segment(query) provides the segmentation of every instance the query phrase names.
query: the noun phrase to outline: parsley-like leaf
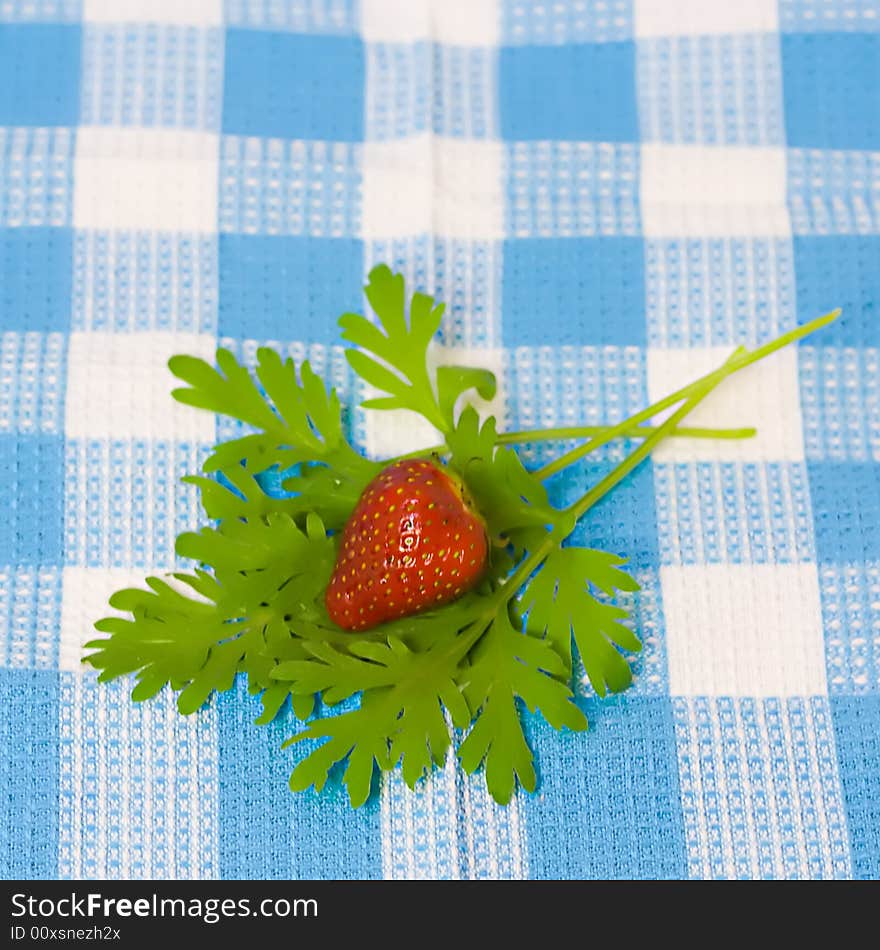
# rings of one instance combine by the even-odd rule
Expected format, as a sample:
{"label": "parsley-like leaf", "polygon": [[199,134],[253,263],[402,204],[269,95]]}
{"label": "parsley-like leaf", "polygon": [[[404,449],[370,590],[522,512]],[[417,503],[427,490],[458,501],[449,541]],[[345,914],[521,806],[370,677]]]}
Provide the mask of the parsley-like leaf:
{"label": "parsley-like leaf", "polygon": [[630,665],[615,647],[639,652],[641,644],[633,632],[621,622],[629,615],[625,609],[595,597],[591,584],[610,597],[618,590],[633,592],[640,588],[632,577],[620,569],[625,560],[603,551],[570,547],[555,550],[525,587],[518,603],[519,610],[527,615],[527,628],[530,633],[545,637],[565,663],[564,674],[570,678],[572,667],[572,636],[592,686],[599,696],[605,696],[607,689],[617,693],[629,686],[632,678]]}
{"label": "parsley-like leaf", "polygon": [[494,375],[490,370],[452,365],[444,365],[437,368],[436,375],[438,398],[438,406],[445,423],[443,431],[447,433],[451,432],[455,425],[456,417],[455,411],[458,400],[465,393],[473,389],[486,402],[496,397],[497,383]]}
{"label": "parsley-like leaf", "polygon": [[472,652],[470,663],[459,676],[469,705],[476,713],[473,725],[459,749],[459,757],[465,772],[472,773],[484,762],[488,789],[495,800],[504,805],[510,800],[518,780],[527,791],[535,790],[536,778],[532,754],[523,732],[516,701],[521,700],[531,712],[538,711],[556,729],[567,728],[578,731],[587,729],[587,719],[573,701],[572,691],[558,678],[564,671],[563,661],[548,642],[527,636],[512,626],[507,609],[502,609]]}
{"label": "parsley-like leaf", "polygon": [[414,293],[407,313],[403,275],[392,273],[386,265],[380,265],[371,270],[365,291],[368,299],[379,320],[379,327],[360,314],[348,313],[339,319],[343,339],[359,348],[346,350],[346,357],[353,370],[365,381],[386,395],[366,400],[361,404],[367,409],[408,409],[419,413],[440,431],[447,432],[452,428],[455,403],[464,392],[475,388],[484,399],[492,399],[496,386],[494,375],[490,371],[463,367],[442,367],[436,372],[436,383],[429,368],[428,347],[440,325],[444,309],[444,304],[435,304],[434,297],[421,293]]}
{"label": "parsley-like leaf", "polygon": [[222,348],[217,351],[217,369],[198,357],[176,356],[169,361],[170,370],[189,386],[175,389],[172,394],[179,402],[231,417],[254,428],[257,432],[224,443],[216,448],[204,465],[206,471],[216,471],[245,463],[250,472],[261,472],[277,464],[283,471],[301,463],[319,463],[332,468],[339,478],[344,476],[364,485],[375,472],[375,467],[352,448],[344,436],[339,398],[334,389],[327,389],[305,360],[298,372],[292,359],[283,360],[274,350],[264,347],[257,351],[256,380],[231,352]]}
{"label": "parsley-like leaf", "polygon": [[559,513],[551,506],[545,487],[525,469],[520,459],[512,449],[498,445],[495,418],[490,416],[481,426],[478,414],[470,405],[461,414],[456,426],[449,434],[447,440],[452,463],[463,478],[493,536],[508,536],[517,529],[543,527],[553,523]]}
{"label": "parsley-like leaf", "polygon": [[[180,536],[176,550],[200,563],[194,572],[147,580],[147,590],[120,590],[110,602],[129,616],[104,618],[95,625],[107,638],[90,641],[88,661],[100,670],[101,681],[134,673],[133,699],[146,699],[167,685],[177,692],[181,712],[192,712],[243,673],[253,694],[261,692],[266,722],[289,700],[299,718],[309,717],[319,696],[323,713],[289,741],[312,747],[290,776],[293,790],[323,787],[333,766],[342,763],[352,804],[366,801],[376,772],[398,766],[410,787],[445,758],[451,744],[450,725],[466,733],[457,753],[468,773],[484,767],[489,791],[498,802],[509,802],[518,782],[530,792],[536,785],[536,770],[520,719],[520,706],[542,715],[555,728],[586,729],[587,723],[570,687],[575,647],[597,694],[624,689],[632,678],[623,650],[639,650],[638,637],[623,623],[627,611],[609,602],[616,592],[638,589],[615,555],[562,545],[581,516],[639,464],[727,376],[832,322],[837,311],[750,351],[740,348],[718,369],[607,431],[605,440],[587,442],[536,474],[528,472],[513,449],[500,446],[494,418],[481,424],[476,409],[458,403],[470,390],[492,399],[496,382],[490,371],[460,367],[432,368],[428,350],[444,309],[427,294],[414,294],[408,307],[403,279],[382,265],[371,272],[366,292],[380,324],[351,313],[340,319],[351,367],[383,394],[364,403],[368,408],[416,410],[444,434],[440,454],[459,472],[493,536],[492,560],[481,584],[452,604],[355,635],[338,630],[329,619],[323,599],[337,553],[337,537],[366,485],[383,466],[360,457],[345,438],[340,400],[304,362],[299,368],[268,349],[258,351],[256,378],[228,351],[218,350],[216,369],[198,358],[174,357],[170,369],[188,385],[173,393],[180,402],[233,417],[254,431],[217,447],[205,466],[215,477],[193,476],[212,526]],[[677,404],[661,425],[642,429],[643,442],[567,510],[552,507],[541,479]],[[281,477],[285,496],[264,487]],[[342,700],[359,702],[355,709],[333,710]]]}
{"label": "parsley-like leaf", "polygon": [[[238,671],[247,674],[252,692],[264,691],[264,715],[272,717],[288,694],[270,674],[279,661],[307,655],[291,629],[295,623],[310,633],[325,615],[320,600],[334,563],[335,547],[316,515],[309,515],[305,532],[287,515],[275,513],[263,519],[222,521],[218,527],[181,535],[177,544],[178,553],[210,565],[211,569],[173,575],[185,588],[181,589],[161,578],[147,578],[148,590],[129,589],[118,592],[110,600],[111,607],[130,612],[132,618],[110,617],[97,621],[96,629],[111,636],[88,642],[87,646],[96,650],[85,659],[101,671],[102,682],[132,673],[137,674],[133,700],[149,699],[167,684],[179,691],[178,706],[182,713],[190,713],[201,707],[214,691],[229,690]],[[297,715],[308,716],[314,699],[301,693],[292,701]]]}
{"label": "parsley-like leaf", "polygon": [[462,729],[470,722],[470,710],[455,679],[467,643],[479,629],[469,628],[458,634],[439,614],[427,623],[435,628],[432,646],[423,652],[411,650],[402,640],[392,636],[385,642],[354,642],[347,653],[326,645],[308,644],[312,659],[279,664],[274,676],[293,679],[292,692],[322,690],[326,702],[337,702],[363,690],[360,708],[314,720],[303,731],[289,740],[286,745],[307,740],[322,740],[292,772],[290,783],[292,790],[322,789],[334,764],[348,760],[343,779],[355,808],[369,796],[375,766],[386,771],[400,763],[404,779],[411,788],[436,764],[442,764],[451,741],[444,710],[448,710],[453,724]]}

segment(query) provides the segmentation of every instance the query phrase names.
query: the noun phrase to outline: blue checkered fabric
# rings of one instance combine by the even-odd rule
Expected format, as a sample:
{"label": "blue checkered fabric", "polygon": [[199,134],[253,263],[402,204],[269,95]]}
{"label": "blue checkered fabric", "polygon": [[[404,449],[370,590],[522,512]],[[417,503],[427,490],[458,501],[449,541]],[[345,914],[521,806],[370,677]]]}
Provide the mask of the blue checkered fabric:
{"label": "blue checkered fabric", "polygon": [[[878,878],[880,872],[880,4],[875,0],[184,0],[0,0],[0,801],[0,873],[25,878],[485,878]],[[592,731],[560,735],[527,718],[540,766],[539,790],[498,808],[481,781],[448,766],[411,794],[396,774],[356,813],[341,790],[291,796],[285,783],[296,754],[278,750],[293,722],[252,727],[257,702],[239,687],[185,720],[169,695],[134,706],[125,683],[102,687],[78,662],[111,590],[176,566],[174,536],[200,519],[195,492],[179,482],[230,429],[171,401],[166,359],[178,351],[210,356],[219,340],[248,360],[262,343],[313,361],[351,402],[360,397],[336,342],[335,316],[364,306],[361,288],[368,268],[384,260],[449,303],[441,346],[456,359],[491,366],[503,379],[496,409],[506,428],[615,421],[720,362],[736,344],[753,345],[840,305],[845,315],[831,330],[746,372],[701,408],[703,424],[759,426],[749,443],[673,441],[600,504],[579,528],[581,540],[627,555],[643,589],[628,601],[644,644],[629,692],[604,702],[577,684]],[[419,429],[355,411],[351,434],[368,453],[414,447]],[[616,445],[553,483],[556,499],[573,498],[623,456]]]}

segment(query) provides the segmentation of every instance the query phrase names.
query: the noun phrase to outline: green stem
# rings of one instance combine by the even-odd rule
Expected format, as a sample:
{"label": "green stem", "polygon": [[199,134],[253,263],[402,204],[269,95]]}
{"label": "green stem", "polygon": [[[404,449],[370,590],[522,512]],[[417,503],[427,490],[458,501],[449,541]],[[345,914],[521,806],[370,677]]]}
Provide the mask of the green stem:
{"label": "green stem", "polygon": [[656,413],[684,400],[683,404],[647,437],[627,458],[576,502],[562,512],[556,524],[543,541],[519,566],[499,588],[494,599],[499,604],[507,602],[552,552],[572,531],[579,518],[602,498],[643,461],[647,458],[660,441],[672,434],[680,422],[722,382],[729,376],[788,345],[811,334],[833,322],[841,314],[839,309],[799,327],[752,351],[740,347],[717,369],[617,425],[609,428],[599,439],[595,439],[568,454],[573,461],[602,444],[622,434],[628,426],[638,425]]}
{"label": "green stem", "polygon": [[624,436],[628,429],[647,421],[657,414],[702,390],[707,384],[719,382],[728,376],[821,329],[837,319],[841,312],[837,309],[790,331],[752,351],[748,351],[743,348],[736,350],[724,365],[637,413],[615,426],[610,427],[602,434],[556,459],[533,474],[543,480],[572,464],[611,441]]}
{"label": "green stem", "polygon": [[[578,426],[516,431],[507,433],[498,433],[496,445],[506,445],[546,441],[602,437],[613,429],[617,432],[618,426],[598,425],[594,426]],[[753,427],[725,428],[693,427],[681,427],[670,434],[672,437],[733,440],[753,438],[757,430]],[[383,464],[389,464],[414,458],[421,458],[432,453],[443,454],[449,451],[445,443],[420,449],[385,460]],[[633,424],[621,434],[615,434],[612,438],[646,438],[658,429],[654,426]]]}
{"label": "green stem", "polygon": [[[505,445],[537,441],[564,440],[602,436],[613,427],[607,425],[583,426],[561,427],[500,433],[497,440],[498,444]],[[680,427],[669,435],[676,437],[707,439],[745,439],[753,437],[757,430],[753,427],[728,428]],[[654,426],[643,426],[635,425],[628,429],[623,437],[630,438],[646,438],[658,429]]]}
{"label": "green stem", "polygon": [[562,512],[562,516],[540,545],[526,559],[499,589],[500,600],[508,598],[510,590],[518,590],[535,569],[539,567],[550,553],[570,534],[580,517],[648,457],[658,443],[670,434],[681,420],[709,395],[724,377],[712,379],[715,373],[706,378],[703,389],[696,392],[620,464],[576,502]]}
{"label": "green stem", "polygon": [[725,377],[721,377],[715,381],[707,383],[705,389],[689,397],[656,431],[592,488],[565,511],[576,521],[649,456],[659,442],[671,433],[677,424],[708,396]]}
{"label": "green stem", "polygon": [[[593,426],[559,427],[498,434],[498,444],[513,444],[523,442],[588,437],[590,441],[566,454],[533,474],[546,478],[602,446],[618,438],[648,438],[658,431],[658,427],[643,424],[657,414],[685,399],[711,381],[724,378],[823,328],[838,318],[841,312],[840,308],[806,323],[751,351],[740,347],[733,355],[737,358],[732,365],[730,360],[718,369],[702,377],[615,425],[609,426]],[[665,435],[696,438],[725,439],[749,438],[755,434],[755,428],[717,429],[697,428],[683,428]],[[435,452],[441,453],[447,450],[446,444],[420,449],[389,459],[388,463],[419,457]]]}

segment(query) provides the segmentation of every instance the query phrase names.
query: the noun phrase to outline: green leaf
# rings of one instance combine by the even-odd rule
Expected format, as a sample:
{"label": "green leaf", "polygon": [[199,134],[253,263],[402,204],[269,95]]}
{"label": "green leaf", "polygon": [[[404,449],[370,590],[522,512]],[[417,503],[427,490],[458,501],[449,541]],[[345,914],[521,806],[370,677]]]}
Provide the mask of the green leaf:
{"label": "green leaf", "polygon": [[[363,491],[383,465],[363,459],[345,439],[341,402],[305,362],[299,367],[269,349],[259,349],[253,374],[227,350],[218,350],[216,368],[194,357],[174,357],[169,366],[185,385],[174,392],[179,402],[229,416],[251,430],[217,447],[204,467],[217,476],[193,475],[184,480],[198,488],[211,525],[178,536],[177,552],[199,566],[166,578],[148,577],[145,589],[124,589],[111,597],[111,606],[126,615],[99,619],[86,661],[99,669],[102,682],[132,673],[134,700],[146,700],[167,686],[177,693],[180,712],[192,713],[242,674],[263,707],[257,722],[265,724],[289,706],[306,727],[285,744],[304,743],[305,754],[291,774],[291,789],[322,788],[339,763],[353,805],[367,801],[377,771],[399,768],[410,788],[446,759],[452,744],[452,727],[466,733],[457,754],[468,773],[484,767],[488,788],[497,802],[508,802],[519,784],[532,792],[537,774],[521,720],[522,708],[540,713],[555,729],[585,730],[587,723],[570,690],[574,644],[599,695],[627,686],[630,666],[618,650],[640,648],[624,621],[627,612],[606,600],[616,592],[638,589],[613,554],[558,546],[573,525],[573,514],[553,508],[540,479],[527,471],[513,449],[497,446],[496,423],[459,402],[470,391],[487,400],[495,396],[496,380],[489,371],[455,365],[429,370],[428,350],[444,308],[424,293],[408,299],[402,276],[380,266],[371,272],[366,291],[379,323],[348,313],[340,321],[351,367],[379,393],[364,406],[418,411],[446,435],[449,465],[459,473],[486,523],[493,542],[491,564],[479,586],[448,606],[396,620],[355,636],[332,625],[323,601],[337,554],[338,536]],[[288,497],[271,496],[256,476],[273,468],[282,473]]]}
{"label": "green leaf", "polygon": [[367,694],[358,709],[326,719],[312,721],[308,731],[296,736],[286,744],[309,738],[324,738],[323,742],[296,766],[291,775],[289,783],[292,791],[304,791],[311,787],[320,792],[324,788],[332,768],[339,762],[348,761],[343,777],[352,806],[358,808],[368,800],[376,765],[382,769],[390,769],[388,742],[385,730],[381,725],[382,717],[373,714],[373,707],[382,697],[377,694]]}
{"label": "green leaf", "polygon": [[346,349],[346,357],[353,370],[367,383],[385,395],[365,400],[362,404],[367,409],[408,409],[418,413],[444,433],[453,428],[455,403],[462,394],[474,388],[486,400],[494,396],[496,386],[493,374],[488,371],[454,366],[442,367],[433,374],[429,368],[428,347],[441,322],[444,306],[426,294],[414,293],[407,314],[404,278],[401,274],[393,274],[387,266],[381,264],[370,272],[365,293],[379,320],[379,327],[360,314],[347,313],[339,319],[343,339],[360,349]]}
{"label": "green leaf", "polygon": [[256,477],[240,464],[222,470],[223,482],[215,477],[199,476],[185,476],[181,481],[199,488],[202,505],[209,518],[219,520],[255,519],[264,518],[271,514],[286,514],[299,522],[310,513],[316,515],[327,529],[337,531],[344,525],[370,479],[366,475],[380,470],[377,465],[356,480],[339,474],[332,468],[322,465],[303,464],[282,481],[283,490],[291,493],[291,497],[278,497],[267,493]]}
{"label": "green leaf", "polygon": [[218,368],[214,369],[203,359],[185,355],[174,356],[169,361],[169,370],[182,381],[188,384],[190,388],[179,388],[172,391],[172,396],[179,402],[195,407],[230,416],[256,428],[268,431],[279,431],[280,420],[255,385],[248,370],[240,365],[229,350],[219,349],[216,355]]}
{"label": "green leaf", "polygon": [[602,551],[572,547],[555,550],[525,587],[517,606],[520,613],[527,614],[527,629],[533,635],[544,637],[564,660],[566,677],[570,677],[572,669],[572,636],[591,684],[598,695],[605,697],[607,690],[618,692],[629,686],[632,677],[630,666],[616,647],[639,652],[641,644],[631,630],[621,622],[628,616],[627,610],[597,598],[590,585],[610,596],[617,590],[633,592],[640,589],[634,579],[619,568],[624,559]]}
{"label": "green leaf", "polygon": [[325,386],[305,360],[298,371],[292,359],[283,360],[273,349],[261,348],[257,352],[256,378],[226,349],[217,350],[217,369],[202,360],[187,356],[175,356],[168,362],[172,372],[190,387],[174,389],[173,395],[178,401],[228,416],[259,431],[218,445],[203,466],[207,472],[233,470],[242,463],[250,473],[262,472],[277,465],[283,472],[303,463],[328,467],[339,481],[351,484],[358,493],[377,472],[376,466],[358,454],[346,440],[343,429],[341,405],[336,391]]}
{"label": "green leaf", "polygon": [[352,368],[364,381],[380,390],[397,394],[388,401],[389,408],[408,408],[406,386],[396,374],[360,350],[346,350],[346,356]]}
{"label": "green leaf", "polygon": [[539,711],[548,723],[556,729],[566,728],[579,731],[587,728],[586,718],[574,703],[572,691],[557,678],[563,669],[563,662],[548,642],[529,637],[513,628],[507,609],[499,611],[490,627],[471,653],[470,664],[461,671],[459,680],[471,709],[477,710],[474,723],[459,749],[459,757],[465,772],[472,773],[484,762],[487,786],[494,799],[501,804],[509,803],[518,781],[528,791],[535,791],[536,779],[532,754],[524,735],[517,706],[520,699],[531,712]]}
{"label": "green leaf", "polygon": [[217,478],[200,475],[182,477],[183,483],[195,485],[199,489],[202,505],[208,517],[214,520],[258,520],[274,513],[282,513],[293,517],[302,510],[302,505],[292,498],[288,499],[276,498],[266,493],[255,476],[240,464],[236,464],[223,471],[223,482]]}
{"label": "green leaf", "polygon": [[446,431],[452,430],[455,425],[455,406],[459,398],[468,390],[475,390],[482,399],[488,401],[494,398],[497,390],[497,383],[493,373],[485,369],[456,366],[439,366],[436,372],[439,408],[447,424]]}
{"label": "green leaf", "polygon": [[[151,590],[127,590],[111,598],[111,606],[132,612],[132,618],[109,617],[95,622],[96,629],[110,637],[90,641],[85,647],[96,650],[85,659],[101,672],[101,682],[136,673],[135,700],[149,699],[172,681],[201,690],[231,669],[233,676],[250,645],[243,622],[224,615],[214,604],[205,603],[173,587],[164,579],[152,577],[147,580]],[[238,654],[233,658],[228,650],[216,652],[223,642],[233,643]],[[182,579],[185,584],[190,578],[183,574]],[[213,650],[216,655],[209,666]]]}
{"label": "green leaf", "polygon": [[292,772],[291,789],[323,788],[332,767],[347,759],[348,763],[343,779],[355,808],[367,800],[375,766],[388,771],[400,763],[404,779],[411,789],[434,765],[442,764],[451,741],[444,709],[449,713],[453,725],[462,728],[470,721],[470,711],[454,678],[467,647],[483,629],[472,624],[460,631],[438,612],[420,623],[424,650],[414,650],[393,635],[383,642],[354,641],[349,652],[325,644],[311,643],[308,648],[310,659],[280,663],[272,675],[291,682],[291,692],[322,692],[327,701],[334,704],[363,690],[362,702],[357,709],[311,721],[303,731],[288,741],[286,745],[306,740],[321,741]]}
{"label": "green leaf", "polygon": [[[230,690],[237,672],[246,674],[252,691],[264,692],[262,722],[276,714],[290,692],[269,675],[279,661],[288,662],[307,655],[303,640],[327,621],[322,599],[335,558],[335,545],[314,513],[307,520],[307,530],[300,529],[289,515],[275,512],[261,518],[221,520],[218,526],[178,537],[177,552],[212,567],[211,574],[202,569],[165,578],[148,577],[148,590],[128,589],[114,593],[109,604],[131,616],[103,618],[94,625],[106,638],[89,641],[86,661],[101,671],[101,681],[135,673],[134,700],[148,699],[167,685],[178,691],[179,711],[190,714],[202,706],[215,691]],[[294,711],[308,715],[313,705],[312,695],[294,702]]]}
{"label": "green leaf", "polygon": [[447,443],[452,454],[451,463],[461,475],[476,503],[477,508],[487,523],[491,535],[508,537],[519,528],[543,528],[556,522],[558,511],[551,506],[544,485],[526,470],[514,450],[504,447],[496,447],[497,437],[494,417],[489,417],[481,426],[478,414],[473,407],[467,407],[462,413],[455,428],[448,436]]}

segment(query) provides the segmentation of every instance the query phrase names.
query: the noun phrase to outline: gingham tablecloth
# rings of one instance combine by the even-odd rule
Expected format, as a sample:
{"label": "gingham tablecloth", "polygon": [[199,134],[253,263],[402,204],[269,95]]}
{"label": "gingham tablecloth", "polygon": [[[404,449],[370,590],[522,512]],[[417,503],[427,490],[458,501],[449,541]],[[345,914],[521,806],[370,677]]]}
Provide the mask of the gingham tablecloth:
{"label": "gingham tablecloth", "polygon": [[[209,0],[0,0],[0,866],[5,877],[534,877],[878,877],[880,864],[880,5],[873,0]],[[541,774],[538,792],[495,807],[482,784],[449,767],[412,795],[394,775],[364,809],[352,813],[340,788],[293,797],[285,784],[296,754],[278,750],[293,721],[253,728],[257,705],[240,687],[188,720],[177,716],[171,695],[135,707],[124,684],[102,688],[78,658],[111,589],[175,567],[174,534],[199,522],[195,493],[178,482],[229,429],[170,401],[166,359],[176,351],[210,355],[219,340],[246,357],[267,341],[299,357],[308,354],[351,401],[359,398],[336,342],[335,317],[364,305],[361,288],[367,269],[384,260],[450,304],[443,343],[456,358],[493,366],[503,379],[497,410],[505,427],[614,421],[722,360],[736,344],[753,345],[839,305],[845,317],[830,330],[752,370],[711,399],[699,417],[718,425],[758,424],[761,435],[748,443],[676,442],[629,478],[581,527],[583,540],[628,555],[643,591],[630,602],[645,645],[630,692],[602,703],[579,687],[592,732],[561,736],[529,719]],[[366,452],[411,445],[418,432],[354,411],[351,432]],[[618,446],[554,484],[558,500],[580,494],[625,448]]]}

